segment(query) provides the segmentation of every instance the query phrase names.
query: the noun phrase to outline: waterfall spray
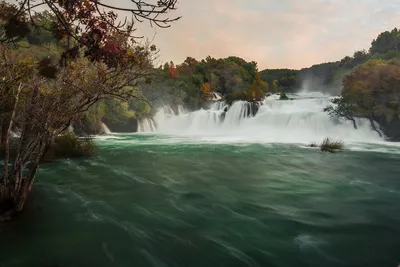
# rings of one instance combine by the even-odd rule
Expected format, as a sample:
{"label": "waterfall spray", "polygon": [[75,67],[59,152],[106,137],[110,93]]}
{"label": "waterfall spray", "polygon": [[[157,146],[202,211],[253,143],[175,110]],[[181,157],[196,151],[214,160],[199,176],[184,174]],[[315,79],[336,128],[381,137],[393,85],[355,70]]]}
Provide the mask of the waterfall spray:
{"label": "waterfall spray", "polygon": [[291,143],[296,142],[317,142],[327,137],[335,139],[363,142],[373,142],[382,140],[376,132],[372,130],[368,120],[362,119],[357,119],[358,130],[354,129],[351,122],[332,119],[324,110],[330,103],[331,97],[325,96],[320,93],[308,93],[293,96],[294,100],[279,100],[277,96],[273,95],[267,98],[261,103],[251,103],[243,101],[234,102],[229,108],[224,101],[217,101],[207,110],[203,109],[192,112],[186,112],[183,108],[179,108],[176,115],[169,106],[161,108],[153,118],[157,126],[152,130],[160,133],[205,136],[217,136],[229,138],[233,137],[242,140]]}

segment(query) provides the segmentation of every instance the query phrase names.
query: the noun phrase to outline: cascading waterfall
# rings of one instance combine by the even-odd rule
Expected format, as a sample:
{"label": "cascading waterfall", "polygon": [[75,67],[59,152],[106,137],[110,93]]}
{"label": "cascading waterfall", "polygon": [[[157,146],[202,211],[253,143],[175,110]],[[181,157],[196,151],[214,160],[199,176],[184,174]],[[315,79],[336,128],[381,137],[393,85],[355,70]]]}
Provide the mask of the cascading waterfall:
{"label": "cascading waterfall", "polygon": [[217,101],[219,102],[215,102],[211,107],[211,110],[223,110],[224,108],[228,108],[228,106],[225,101]]}
{"label": "cascading waterfall", "polygon": [[145,119],[141,119],[138,123],[138,132],[155,132],[157,127],[156,128],[156,124],[152,118],[143,118]]}
{"label": "cascading waterfall", "polygon": [[110,129],[109,129],[105,123],[101,122],[102,129],[105,134],[111,134],[112,133]]}
{"label": "cascading waterfall", "polygon": [[178,114],[183,114],[187,113],[183,106],[181,105],[179,105],[178,108]]}
{"label": "cascading waterfall", "polygon": [[212,92],[211,95],[212,93],[212,100],[214,101],[218,101],[222,100],[222,99],[221,95],[216,92]]}
{"label": "cascading waterfall", "polygon": [[[140,120],[139,120],[137,132],[143,133],[150,132],[156,132],[159,127],[158,128],[159,122],[159,121],[163,121],[166,117],[172,118],[170,117],[175,117],[176,115],[172,108],[168,106],[165,106],[161,108],[157,114],[163,114],[164,118],[160,118],[160,120],[157,120],[157,115],[153,118],[144,118]],[[186,111],[182,105],[177,106],[177,111],[178,115],[181,114],[186,114]]]}
{"label": "cascading waterfall", "polygon": [[156,132],[168,134],[193,135],[207,137],[230,138],[230,140],[292,143],[301,142],[318,142],[327,137],[346,141],[365,142],[382,141],[378,133],[372,130],[369,121],[365,119],[357,119],[358,130],[354,129],[352,122],[333,120],[324,110],[330,103],[331,97],[316,93],[296,94],[293,100],[278,100],[279,96],[273,95],[267,98],[261,103],[251,103],[243,101],[234,102],[229,108],[224,101],[217,101],[207,110],[202,109],[194,112],[187,112],[182,108],[178,108],[177,114],[168,106],[161,108],[154,117],[157,127]]}

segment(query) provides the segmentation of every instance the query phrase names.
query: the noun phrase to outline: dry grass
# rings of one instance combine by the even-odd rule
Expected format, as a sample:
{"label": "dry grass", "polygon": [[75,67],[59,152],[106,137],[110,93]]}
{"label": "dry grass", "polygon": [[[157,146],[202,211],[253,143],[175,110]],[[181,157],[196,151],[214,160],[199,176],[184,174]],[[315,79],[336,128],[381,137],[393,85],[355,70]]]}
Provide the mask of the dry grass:
{"label": "dry grass", "polygon": [[313,142],[313,143],[310,144],[309,147],[314,148],[319,147],[319,145],[318,144]]}
{"label": "dry grass", "polygon": [[325,138],[321,144],[319,145],[316,143],[312,143],[308,146],[314,148],[315,148],[319,147],[322,152],[328,152],[332,153],[337,151],[343,149],[344,145],[345,144],[341,141],[340,140],[336,141],[332,141],[328,138]]}
{"label": "dry grass", "polygon": [[343,149],[344,145],[345,144],[341,141],[340,140],[336,141],[332,141],[328,138],[325,138],[320,146],[320,150],[324,152],[330,152],[332,153],[338,150],[339,150]]}

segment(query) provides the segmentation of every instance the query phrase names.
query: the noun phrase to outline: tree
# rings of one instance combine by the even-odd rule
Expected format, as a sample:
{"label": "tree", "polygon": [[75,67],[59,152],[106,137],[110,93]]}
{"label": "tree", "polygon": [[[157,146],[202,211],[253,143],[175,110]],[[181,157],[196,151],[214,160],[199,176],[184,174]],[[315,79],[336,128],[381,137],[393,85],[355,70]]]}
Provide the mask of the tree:
{"label": "tree", "polygon": [[349,103],[342,97],[338,97],[340,98],[336,98],[331,101],[332,105],[331,105],[324,109],[324,111],[328,113],[331,117],[338,118],[342,118],[348,120],[352,122],[355,129],[357,129],[357,126],[355,118],[356,114],[355,110],[355,106],[353,103]]}
{"label": "tree", "polygon": [[198,63],[198,62],[195,58],[189,57],[188,56],[184,62],[185,63],[191,68],[194,68]]}
{"label": "tree", "polygon": [[[142,99],[141,93],[134,86],[146,79],[148,73],[144,72],[145,67],[136,65],[136,61],[111,71],[104,63],[92,63],[85,59],[77,59],[70,63],[67,68],[61,70],[54,80],[44,78],[35,71],[34,67],[30,67],[28,75],[18,79],[19,74],[8,74],[9,79],[3,81],[16,97],[8,121],[7,139],[5,145],[4,169],[1,181],[1,193],[2,201],[0,207],[9,214],[21,211],[33,184],[36,171],[39,166],[40,160],[50,145],[53,139],[66,130],[72,121],[77,120],[93,105],[99,101],[110,98],[124,99],[135,98]],[[23,68],[25,55],[11,57],[6,50],[7,61],[0,60],[0,65],[16,65],[15,69]],[[14,125],[18,127],[21,135],[19,139],[15,140],[17,149],[14,157],[10,157],[11,131]],[[12,167],[8,169],[9,163]]]}
{"label": "tree", "polygon": [[[127,50],[127,45],[120,41],[121,38],[126,39],[127,43],[135,43],[138,37],[133,35],[135,30],[134,25],[135,21],[148,21],[153,25],[164,28],[169,27],[171,23],[179,19],[179,17],[171,18],[164,16],[171,11],[176,9],[177,0],[160,0],[155,4],[139,0],[131,0],[131,7],[125,7],[107,4],[99,0],[72,0],[66,1],[46,0],[30,1],[25,0],[19,1],[18,5],[10,5],[4,1],[0,3],[0,19],[5,23],[0,37],[0,43],[13,43],[25,37],[31,32],[30,28],[44,28],[37,21],[38,8],[46,8],[48,11],[48,15],[55,19],[51,26],[45,29],[50,32],[59,40],[65,40],[66,45],[63,54],[62,60],[64,64],[67,59],[77,57],[79,48],[84,50],[84,55],[94,61],[101,61],[110,65],[121,60],[119,53]],[[127,16],[121,21],[116,12],[130,14],[133,19],[129,20]]]}
{"label": "tree", "polygon": [[341,98],[335,99],[332,106],[325,109],[333,116],[346,119],[352,121],[356,129],[356,124],[354,118],[366,118],[370,121],[371,127],[380,134],[374,121],[377,121],[383,128],[387,125],[398,122],[400,117],[400,64],[395,63],[397,61],[371,60],[359,66],[355,72],[347,76],[344,80],[344,85]]}
{"label": "tree", "polygon": [[177,78],[177,73],[174,63],[171,61],[169,65],[168,71],[168,75],[172,78]]}
{"label": "tree", "polygon": [[273,80],[271,87],[272,92],[277,93],[278,91],[278,81],[277,80]]}
{"label": "tree", "polygon": [[396,28],[395,28],[391,31],[386,31],[378,35],[378,37],[372,41],[370,51],[371,55],[377,53],[382,54],[386,53],[390,51],[399,51],[400,39],[400,31]]}
{"label": "tree", "polygon": [[257,83],[256,79],[250,87],[248,91],[250,92],[251,96],[251,98],[247,101],[261,101],[265,96],[264,92],[262,91]]}
{"label": "tree", "polygon": [[[139,45],[134,34],[134,22],[146,20],[160,27],[169,27],[170,23],[178,19],[163,18],[164,15],[175,9],[176,0],[160,0],[155,4],[132,0],[133,8],[127,8],[109,5],[100,0],[84,0],[58,1],[52,0],[28,1],[24,0],[15,5],[11,5],[3,1],[0,5],[0,86],[0,106],[5,109],[0,113],[1,131],[6,133],[1,145],[4,149],[4,165],[0,180],[0,219],[8,219],[23,209],[34,182],[36,173],[41,159],[55,138],[67,129],[71,122],[80,118],[94,105],[102,100],[112,98],[126,100],[131,98],[144,99],[136,85],[150,81],[153,58],[156,48],[150,44]],[[35,19],[38,7],[46,7],[55,20],[45,30],[50,32],[65,46],[57,63],[50,57],[38,60],[22,49],[15,49],[21,41],[29,35],[32,29],[41,27]],[[134,19],[120,23],[115,11],[129,12]],[[13,139],[11,133],[17,127],[20,134],[19,138]]]}
{"label": "tree", "polygon": [[208,99],[211,97],[211,88],[209,83],[204,83],[202,87],[202,94],[203,98]]}
{"label": "tree", "polygon": [[[263,81],[259,73],[257,72],[255,75],[255,81],[254,81],[257,86],[257,87],[260,91],[265,93],[269,91],[268,90],[269,87],[267,82]],[[263,96],[264,98],[264,93]]]}

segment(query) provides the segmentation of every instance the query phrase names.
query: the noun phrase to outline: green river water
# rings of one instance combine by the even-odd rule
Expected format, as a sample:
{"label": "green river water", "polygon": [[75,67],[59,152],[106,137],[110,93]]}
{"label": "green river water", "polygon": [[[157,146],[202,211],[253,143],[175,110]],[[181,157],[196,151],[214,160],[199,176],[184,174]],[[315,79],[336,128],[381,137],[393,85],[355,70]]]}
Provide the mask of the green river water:
{"label": "green river water", "polygon": [[180,140],[168,136],[131,134],[104,137],[96,141],[100,150],[94,158],[75,160],[65,160],[41,166],[36,185],[25,212],[14,221],[0,227],[0,267],[40,266],[79,267],[133,266],[138,267],[169,267],[322,266],[396,267],[400,262],[400,149],[392,146],[353,144],[341,153],[331,154],[293,144],[223,144]]}

